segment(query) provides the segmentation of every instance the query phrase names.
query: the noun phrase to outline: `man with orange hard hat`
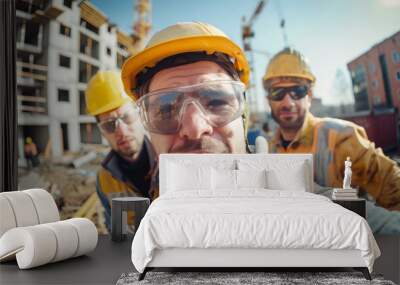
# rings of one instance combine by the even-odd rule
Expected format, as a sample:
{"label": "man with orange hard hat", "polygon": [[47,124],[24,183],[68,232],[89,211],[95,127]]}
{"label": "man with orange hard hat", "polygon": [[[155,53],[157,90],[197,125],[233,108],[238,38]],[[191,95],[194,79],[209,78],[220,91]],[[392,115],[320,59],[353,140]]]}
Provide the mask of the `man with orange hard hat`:
{"label": "man with orange hard hat", "polygon": [[368,140],[365,130],[361,127],[351,122],[332,118],[316,118],[309,111],[312,95],[312,88],[316,80],[305,58],[296,50],[287,47],[273,57],[267,67],[263,82],[273,118],[279,126],[269,146],[270,152],[285,153],[312,153],[314,157],[314,181],[320,186],[341,188],[344,174],[344,161],[350,156],[352,163],[352,184],[360,187],[361,193],[367,194],[374,199],[376,203],[367,200],[367,219],[374,233],[395,234],[400,234],[400,169],[395,162],[385,156],[380,148],[375,148],[374,143]]}
{"label": "man with orange hard hat", "polygon": [[126,93],[137,102],[144,127],[149,131],[151,141],[157,154],[166,153],[246,153],[248,149],[246,141],[247,121],[245,102],[245,89],[249,79],[249,66],[242,49],[220,30],[209,24],[198,22],[184,22],[170,26],[156,33],[149,41],[144,50],[126,60],[122,68],[122,78]]}

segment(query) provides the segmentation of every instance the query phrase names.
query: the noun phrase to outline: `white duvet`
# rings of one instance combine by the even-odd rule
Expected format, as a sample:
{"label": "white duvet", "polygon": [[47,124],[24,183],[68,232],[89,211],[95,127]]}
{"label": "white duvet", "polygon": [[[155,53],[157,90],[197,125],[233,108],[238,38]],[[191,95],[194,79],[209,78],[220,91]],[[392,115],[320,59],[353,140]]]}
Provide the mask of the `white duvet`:
{"label": "white duvet", "polygon": [[371,272],[375,258],[379,257],[380,252],[372,233],[365,219],[354,213],[334,203],[325,197],[305,192],[268,190],[264,189],[243,189],[239,191],[211,193],[195,191],[187,191],[167,193],[155,200],[152,204],[141,222],[132,244],[132,261],[136,269],[141,273],[152,258],[155,249],[175,248],[226,248],[323,249],[359,249],[367,267]]}

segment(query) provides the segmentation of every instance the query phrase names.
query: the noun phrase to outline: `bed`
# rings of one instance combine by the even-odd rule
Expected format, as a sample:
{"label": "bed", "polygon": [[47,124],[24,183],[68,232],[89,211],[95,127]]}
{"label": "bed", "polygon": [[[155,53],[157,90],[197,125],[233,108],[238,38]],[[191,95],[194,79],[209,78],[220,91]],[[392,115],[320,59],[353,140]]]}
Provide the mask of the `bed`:
{"label": "bed", "polygon": [[217,154],[162,154],[160,158],[160,197],[153,202],[139,226],[132,244],[132,262],[140,274],[139,281],[145,277],[146,272],[154,268],[191,267],[232,267],[241,270],[245,268],[296,267],[350,267],[361,270],[366,278],[370,279],[374,261],[380,254],[379,248],[365,219],[322,196],[313,194],[313,169],[312,156],[307,154],[290,155],[270,154],[231,155]]}

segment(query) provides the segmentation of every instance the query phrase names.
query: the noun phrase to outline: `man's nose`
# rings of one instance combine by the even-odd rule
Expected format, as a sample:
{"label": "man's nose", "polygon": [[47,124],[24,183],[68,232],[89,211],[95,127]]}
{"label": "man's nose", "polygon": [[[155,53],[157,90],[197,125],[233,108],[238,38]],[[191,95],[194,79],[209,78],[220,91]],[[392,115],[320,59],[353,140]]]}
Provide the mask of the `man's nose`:
{"label": "man's nose", "polygon": [[290,107],[294,106],[295,104],[294,100],[293,100],[289,94],[290,93],[286,93],[284,96],[284,97],[281,102],[281,106],[282,105]]}
{"label": "man's nose", "polygon": [[119,120],[114,124],[116,124],[115,129],[115,134],[117,138],[123,136],[127,133],[128,129],[128,127],[123,121]]}
{"label": "man's nose", "polygon": [[195,103],[192,102],[182,107],[184,108],[182,117],[181,128],[179,132],[180,137],[188,139],[198,139],[205,135],[211,135],[213,131],[213,127],[209,123],[202,111]]}

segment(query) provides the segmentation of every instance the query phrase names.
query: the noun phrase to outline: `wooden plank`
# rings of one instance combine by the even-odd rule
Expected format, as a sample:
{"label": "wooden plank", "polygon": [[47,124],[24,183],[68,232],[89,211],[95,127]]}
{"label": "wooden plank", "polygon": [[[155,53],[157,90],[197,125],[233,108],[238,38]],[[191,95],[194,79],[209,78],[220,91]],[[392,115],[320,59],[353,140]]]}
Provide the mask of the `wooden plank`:
{"label": "wooden plank", "polygon": [[45,81],[47,80],[47,76],[43,75],[36,74],[29,72],[19,71],[21,72],[17,72],[17,76],[21,77],[25,77],[32,78],[38,80]]}
{"label": "wooden plank", "polygon": [[35,102],[45,103],[47,101],[45,97],[29,96],[21,95],[17,95],[17,97],[18,101],[22,101]]}
{"label": "wooden plank", "polygon": [[117,31],[117,39],[118,43],[124,46],[129,54],[129,55],[133,55],[139,52],[139,51],[138,47],[134,45],[134,43],[133,39],[129,36],[120,31]]}
{"label": "wooden plank", "polygon": [[19,109],[22,111],[36,112],[41,113],[45,113],[46,111],[46,109],[42,107],[27,106],[21,105],[20,104]]}
{"label": "wooden plank", "polygon": [[85,1],[80,4],[80,13],[82,18],[89,23],[98,28],[102,25],[107,22],[107,18],[104,14],[99,11],[92,5],[86,1]]}
{"label": "wooden plank", "polygon": [[91,213],[93,216],[94,211],[91,209],[94,208],[95,210],[97,199],[97,193],[95,192],[91,194],[91,195],[80,208],[73,216],[74,218],[85,217],[89,214]]}
{"label": "wooden plank", "polygon": [[46,21],[50,20],[45,16],[43,11],[41,10],[36,10],[32,16],[32,20],[39,23],[44,24],[48,22]]}
{"label": "wooden plank", "polygon": [[98,199],[96,194],[96,199],[94,203],[88,210],[84,217],[84,218],[91,219],[93,218],[93,216],[97,211],[97,207]]}
{"label": "wooden plank", "polygon": [[43,65],[36,64],[23,62],[22,61],[18,61],[16,62],[17,66],[18,66],[34,69],[42,71],[47,71],[47,66]]}
{"label": "wooden plank", "polygon": [[65,11],[64,10],[63,8],[58,6],[53,3],[51,3],[47,8],[44,13],[44,15],[50,19],[55,19],[61,14]]}
{"label": "wooden plank", "polygon": [[87,123],[86,126],[87,138],[87,142],[89,143],[93,143],[93,136],[92,125],[89,123]]}
{"label": "wooden plank", "polygon": [[129,49],[129,48],[133,47],[133,42],[130,36],[127,35],[121,31],[117,30],[117,39],[118,43],[122,44],[124,46]]}

